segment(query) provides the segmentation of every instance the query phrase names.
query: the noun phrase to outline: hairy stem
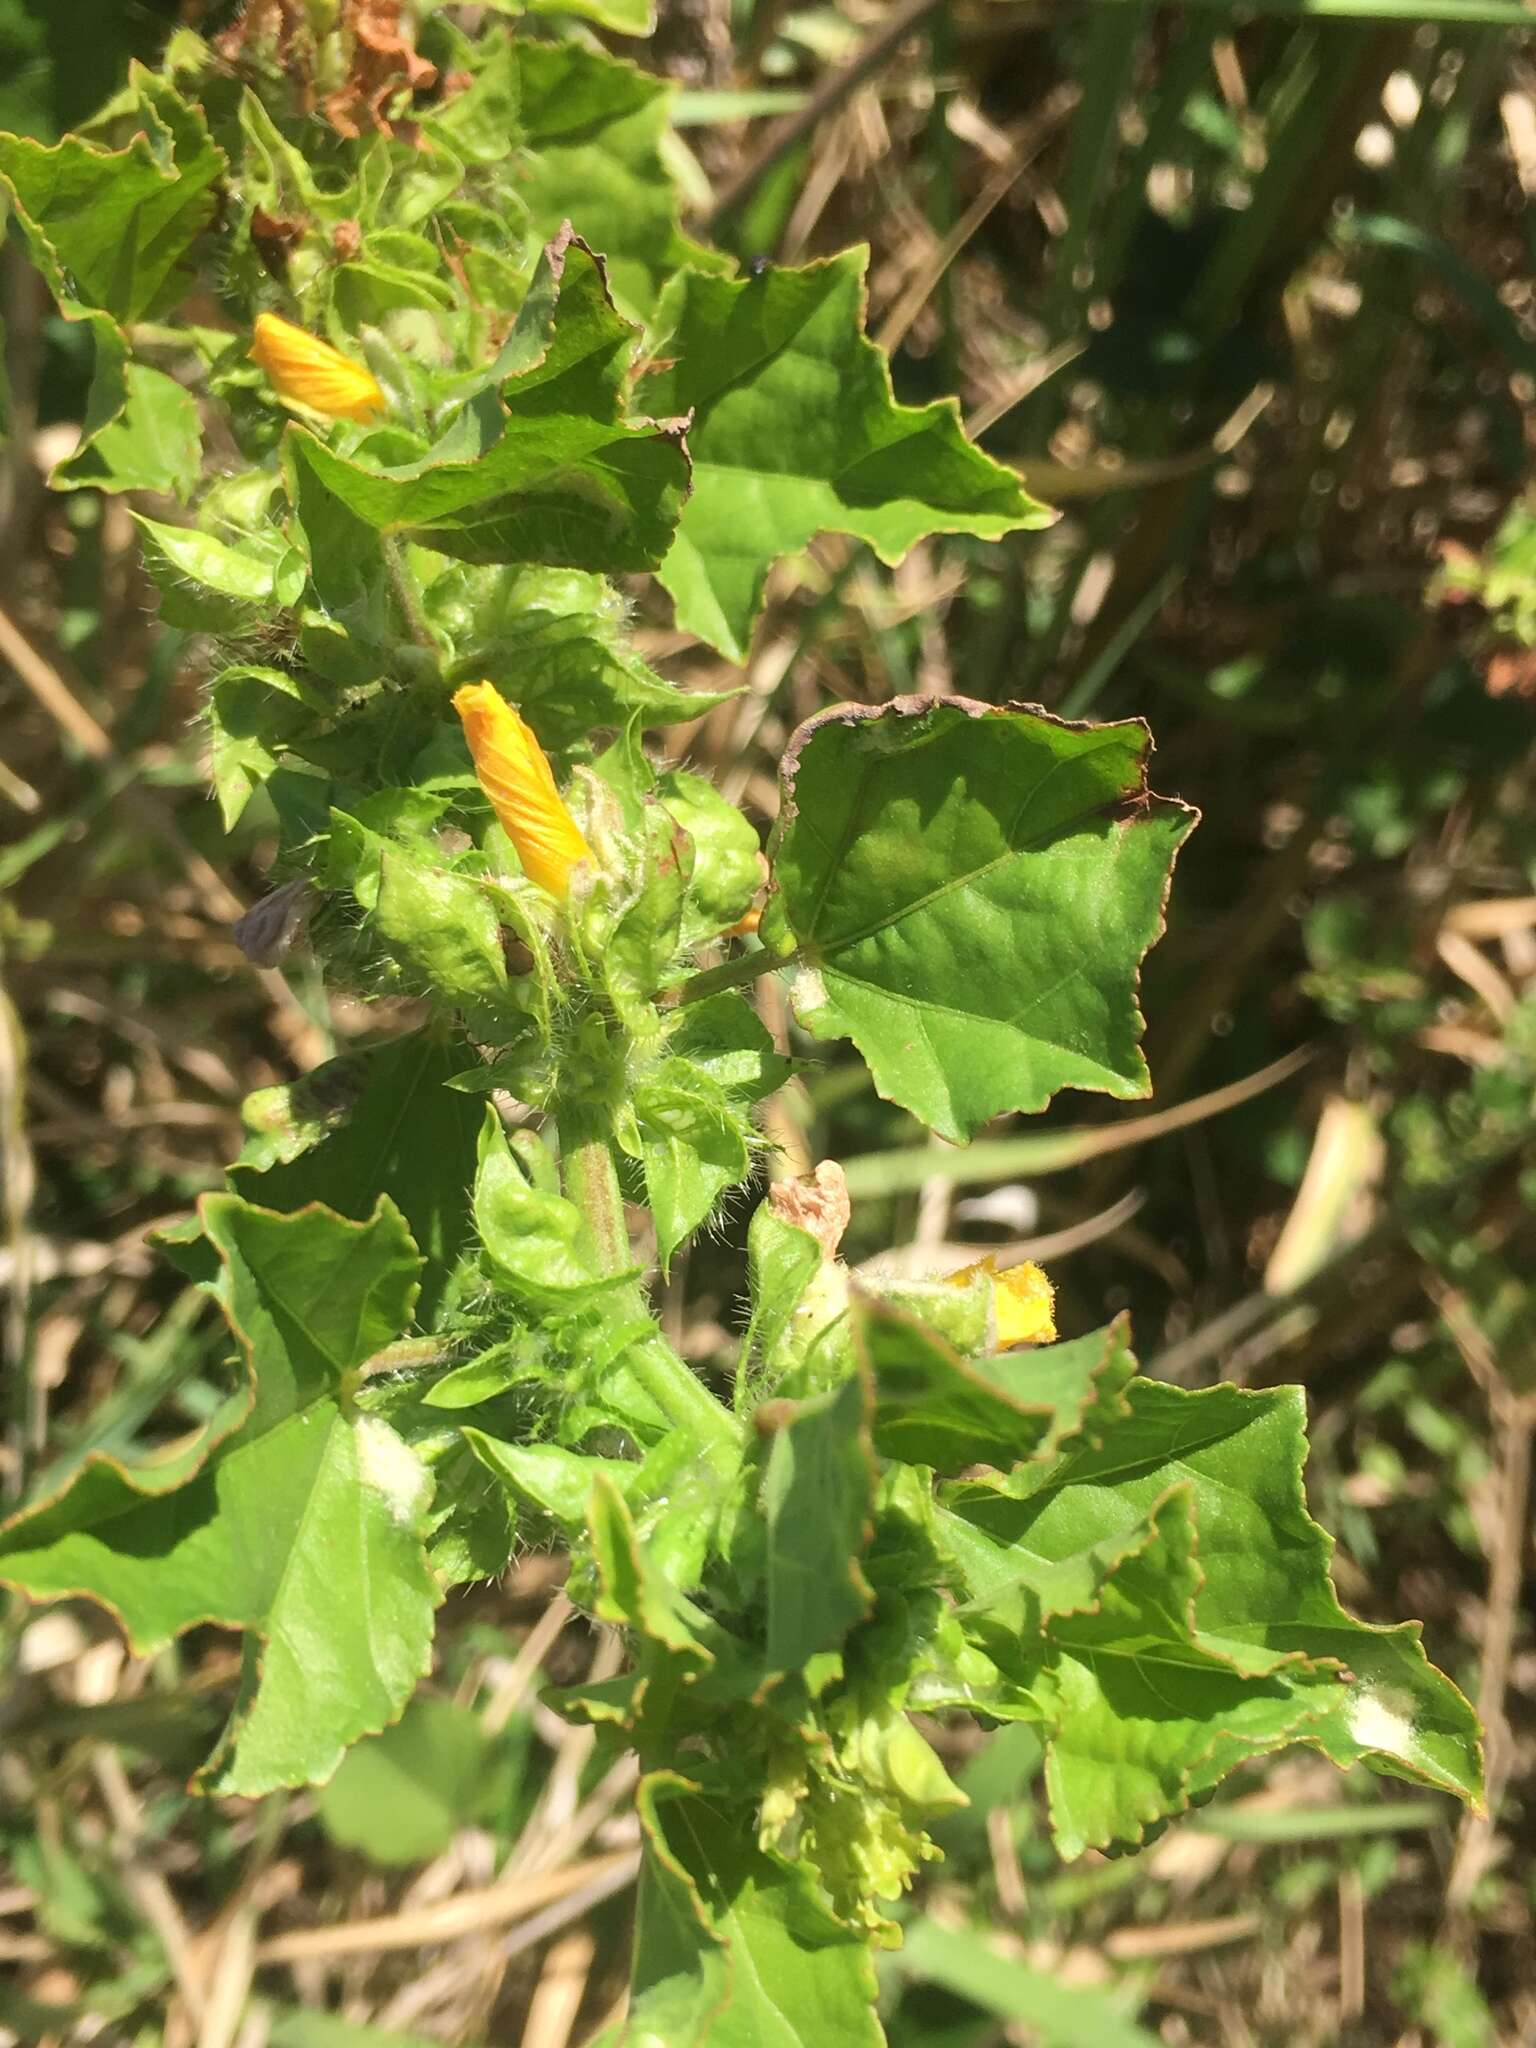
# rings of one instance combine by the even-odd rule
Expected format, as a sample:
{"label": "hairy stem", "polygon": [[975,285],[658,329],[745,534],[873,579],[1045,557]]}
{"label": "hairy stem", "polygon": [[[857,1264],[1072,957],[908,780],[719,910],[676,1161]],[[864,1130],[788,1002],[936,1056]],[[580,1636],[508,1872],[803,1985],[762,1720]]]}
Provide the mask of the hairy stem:
{"label": "hairy stem", "polygon": [[436,657],[442,651],[425,616],[421,594],[406,558],[403,545],[394,535],[380,533],[379,540],[386,576],[414,643]]}
{"label": "hairy stem", "polygon": [[677,997],[679,1005],[687,1005],[721,992],[749,984],[765,974],[791,967],[796,964],[796,956],[781,957],[763,948],[757,948],[694,975],[681,984]]}
{"label": "hairy stem", "polygon": [[631,1262],[623,1205],[610,1139],[598,1121],[576,1109],[568,1109],[558,1119],[563,1181],[567,1197],[582,1211],[597,1252],[600,1271],[607,1277],[624,1272]]}
{"label": "hairy stem", "polygon": [[[631,1265],[629,1241],[611,1140],[602,1119],[584,1106],[570,1106],[557,1117],[565,1193],[585,1217],[604,1276],[622,1275]],[[675,1427],[691,1431],[705,1460],[718,1470],[729,1471],[738,1460],[737,1433],[731,1417],[657,1329],[626,1352],[626,1361],[637,1379]],[[614,1292],[618,1313],[651,1313],[642,1288],[636,1284]]]}

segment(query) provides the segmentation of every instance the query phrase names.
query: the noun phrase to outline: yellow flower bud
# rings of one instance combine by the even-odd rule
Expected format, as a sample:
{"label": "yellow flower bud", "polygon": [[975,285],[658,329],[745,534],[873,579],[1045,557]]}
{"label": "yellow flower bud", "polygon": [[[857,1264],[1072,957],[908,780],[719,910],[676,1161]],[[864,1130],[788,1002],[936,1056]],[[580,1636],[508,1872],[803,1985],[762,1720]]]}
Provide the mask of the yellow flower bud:
{"label": "yellow flower bud", "polygon": [[554,897],[565,898],[575,864],[591,858],[590,849],[558,791],[548,759],[528,725],[490,683],[482,682],[459,687],[452,701],[462,721],[476,773],[527,874]]}
{"label": "yellow flower bud", "polygon": [[993,1278],[996,1341],[1000,1349],[1021,1344],[1038,1344],[1056,1341],[1053,1287],[1039,1266],[1027,1261],[1000,1271],[992,1254],[946,1277],[950,1285],[966,1286],[980,1273]]}
{"label": "yellow flower bud", "polygon": [[385,393],[369,371],[317,337],[275,315],[263,312],[255,320],[250,354],[266,374],[280,397],[318,413],[364,423],[388,405]]}

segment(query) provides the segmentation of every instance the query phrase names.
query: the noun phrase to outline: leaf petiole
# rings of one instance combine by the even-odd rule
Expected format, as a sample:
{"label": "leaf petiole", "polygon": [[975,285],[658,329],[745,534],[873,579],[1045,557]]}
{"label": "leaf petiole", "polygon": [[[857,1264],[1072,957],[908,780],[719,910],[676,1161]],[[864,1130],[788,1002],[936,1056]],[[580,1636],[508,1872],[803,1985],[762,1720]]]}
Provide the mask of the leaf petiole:
{"label": "leaf petiole", "polygon": [[675,999],[679,1006],[687,1006],[719,993],[748,985],[765,974],[790,968],[797,964],[798,954],[780,956],[760,947],[691,976],[679,986]]}

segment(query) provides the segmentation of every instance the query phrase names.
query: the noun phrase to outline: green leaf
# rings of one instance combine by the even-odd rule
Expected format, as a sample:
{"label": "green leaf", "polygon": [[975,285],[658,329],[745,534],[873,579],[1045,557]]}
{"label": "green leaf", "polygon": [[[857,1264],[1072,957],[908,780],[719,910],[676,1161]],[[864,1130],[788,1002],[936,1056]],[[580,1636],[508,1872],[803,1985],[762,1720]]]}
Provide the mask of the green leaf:
{"label": "green leaf", "polygon": [[667,1044],[671,1057],[685,1061],[716,1084],[730,1102],[743,1110],[784,1083],[792,1070],[792,1061],[774,1051],[773,1042],[754,1008],[740,993],[727,991],[681,1008],[670,1025]]}
{"label": "green leaf", "polygon": [[458,1410],[475,1407],[495,1398],[526,1376],[537,1375],[538,1366],[531,1362],[526,1341],[516,1337],[446,1373],[421,1394],[424,1405],[445,1410]]}
{"label": "green leaf", "polygon": [[285,1217],[230,1195],[210,1195],[199,1203],[200,1221],[224,1263],[215,1293],[250,1361],[256,1383],[251,1425],[292,1414],[316,1399],[338,1392],[345,1378],[407,1326],[418,1296],[419,1254],[394,1203],[381,1196],[366,1222],[347,1221],[318,1205]]}
{"label": "green leaf", "polygon": [[480,1467],[449,1419],[425,1404],[422,1368],[438,1347],[430,1341],[406,1341],[393,1355],[405,1370],[372,1376],[358,1396],[358,1406],[392,1426],[423,1462],[433,1482],[434,1498],[427,1526],[426,1551],[434,1576],[443,1589],[498,1576],[509,1563],[517,1532],[512,1507],[505,1491]]}
{"label": "green leaf", "polygon": [[55,8],[49,0],[5,0],[0,9],[0,127],[47,139],[87,122],[133,67],[133,56],[152,61],[166,40],[171,20],[149,8],[123,8],[118,0],[75,0],[70,8]]}
{"label": "green leaf", "polygon": [[653,1772],[642,1780],[638,1798],[645,1843],[635,1938],[632,1999],[625,2041],[629,2048],[769,2048],[879,2048],[884,2038],[876,2016],[876,1990],[868,1946],[827,1914],[808,1868],[772,1860],[753,1846],[751,1816],[719,1805],[672,1772]]}
{"label": "green leaf", "polygon": [[461,1432],[478,1461],[510,1490],[518,1503],[530,1504],[558,1524],[568,1538],[584,1535],[593,1483],[601,1474],[622,1492],[633,1482],[641,1469],[638,1464],[568,1450],[556,1444],[512,1445],[471,1426]]}
{"label": "green leaf", "polygon": [[350,1222],[316,1206],[285,1218],[222,1194],[200,1203],[201,1227],[220,1258],[214,1290],[244,1355],[248,1382],[195,1443],[133,1468],[94,1455],[60,1493],[13,1518],[0,1533],[0,1577],[38,1598],[87,1594],[117,1614],[137,1654],[151,1655],[185,1630],[209,1622],[247,1632],[246,1679],[215,1780],[220,1789],[248,1795],[327,1777],[349,1743],[396,1718],[428,1663],[437,1593],[421,1547],[431,1484],[419,1460],[385,1422],[350,1407],[350,1388],[365,1361],[396,1336],[412,1312],[420,1261],[399,1212],[384,1198],[365,1223]]}
{"label": "green leaf", "polygon": [[1085,729],[1027,711],[954,699],[897,699],[881,707],[840,707],[803,725],[783,760],[784,800],[773,871],[803,967],[793,992],[797,1013],[818,1038],[851,1037],[870,1065],[878,1090],[954,1141],[1006,1110],[1039,1110],[1059,1088],[1071,1086],[1128,1098],[1148,1092],[1136,988],[1140,960],[1159,934],[1172,860],[1195,814],[1146,793],[1147,733],[1139,721]]}
{"label": "green leaf", "polygon": [[954,1523],[943,1536],[975,1609],[967,1632],[1031,1697],[1030,1713],[1052,1731],[1046,1772],[1054,1826],[1065,1853],[1138,1837],[1143,1826],[1204,1795],[1241,1760],[1298,1739],[1315,1745],[1340,1766],[1358,1762],[1477,1801],[1482,1777],[1476,1718],[1454,1685],[1425,1661],[1417,1625],[1368,1627],[1343,1613],[1327,1571],[1331,1542],[1305,1512],[1303,1408],[1299,1389],[1257,1393],[1221,1386],[1192,1393],[1137,1379],[1125,1391],[1126,1413],[1058,1461],[994,1484],[974,1480],[942,1489],[948,1510],[972,1532],[957,1544]]}
{"label": "green leaf", "polygon": [[8,0],[0,10],[0,129],[51,140],[62,125],[57,110],[60,84],[46,48],[47,25],[35,0]]}
{"label": "green leaf", "polygon": [[235,827],[255,791],[273,775],[286,748],[331,713],[331,707],[323,696],[298,674],[246,663],[222,671],[210,685],[211,775],[226,832]]}
{"label": "green leaf", "polygon": [[636,1085],[632,1100],[641,1135],[647,1194],[655,1220],[658,1254],[664,1273],[676,1248],[704,1222],[723,1193],[746,1177],[751,1165],[740,1114],[710,1078],[680,1059],[662,1062]]}
{"label": "green leaf", "polygon": [[[196,631],[238,631],[250,626],[255,611],[276,599],[283,604],[295,603],[302,592],[303,564],[281,536],[270,532],[252,535],[235,548],[196,528],[164,525],[136,512],[132,515],[142,537],[141,563],[160,591],[160,616],[163,623]],[[300,581],[296,588],[291,579],[296,568]]]}
{"label": "green leaf", "polygon": [[[591,21],[620,33],[639,37],[652,34],[655,27],[655,0],[564,0],[558,12]],[[545,11],[530,0],[488,0],[488,4],[494,12],[516,16]]]}
{"label": "green leaf", "polygon": [[321,2010],[272,2005],[252,2008],[261,2011],[267,2022],[270,2048],[438,2048],[430,2037],[348,2021]]}
{"label": "green leaf", "polygon": [[626,609],[619,591],[603,577],[578,571],[450,563],[425,593],[428,618],[449,638],[453,651],[450,681],[492,680],[518,707],[548,752],[561,753],[586,744],[594,727],[624,726],[635,716],[644,728],[700,718],[735,693],[684,690],[660,677],[628,646]]}
{"label": "green leaf", "polygon": [[[659,1026],[650,1000],[666,982],[679,950],[682,914],[693,861],[693,846],[663,805],[646,796],[639,800],[639,823],[626,848],[630,876],[624,893],[612,907],[600,880],[587,921],[588,938],[600,940],[601,978],[621,1022],[638,1040],[654,1036]],[[601,868],[608,836],[599,830],[590,835]],[[597,827],[600,812],[590,821]]]}
{"label": "green leaf", "polygon": [[496,1796],[500,1789],[491,1782],[492,1750],[476,1714],[450,1700],[425,1694],[415,1699],[399,1722],[350,1750],[332,1779],[320,1791],[317,1802],[321,1822],[334,1840],[384,1866],[423,1863],[445,1852],[459,1829],[487,1812],[487,1792]]}
{"label": "green leaf", "polygon": [[123,150],[109,150],[75,135],[51,147],[12,135],[0,135],[0,195],[10,198],[33,257],[67,319],[90,326],[96,360],[79,448],[53,472],[56,489],[142,490],[188,497],[200,472],[200,428],[193,396],[162,371],[130,361],[124,326],[173,303],[190,286],[182,262],[216,208],[213,187],[227,166],[198,110],[182,101],[168,86],[135,66],[129,102],[143,129]]}
{"label": "green leaf", "polygon": [[654,32],[656,21],[654,0],[572,0],[572,4],[563,5],[561,11],[590,20],[623,34],[638,37],[648,36]]}
{"label": "green leaf", "polygon": [[497,913],[486,891],[471,880],[428,863],[403,846],[385,842],[381,848],[376,916],[379,932],[421,978],[423,987],[453,1005],[498,1005],[506,992],[508,978]]}
{"label": "green leaf", "polygon": [[[465,1059],[464,1047],[426,1030],[411,1034],[344,1062],[346,1071],[325,1084],[325,1123],[313,1148],[263,1169],[244,1154],[232,1177],[237,1193],[284,1212],[314,1200],[357,1220],[369,1213],[381,1192],[396,1203],[424,1260],[418,1316],[429,1324],[457,1257],[472,1237],[470,1191],[474,1179],[481,1112],[473,1100],[444,1085]],[[321,1070],[293,1087],[310,1099]]]}
{"label": "green leaf", "polygon": [[[737,1368],[737,1406],[759,1394],[758,1378],[766,1378],[770,1388],[780,1374],[779,1353],[806,1292],[824,1265],[823,1248],[814,1236],[783,1218],[766,1197],[754,1212],[748,1231],[748,1274],[751,1314],[742,1344],[742,1366]],[[755,1377],[745,1368],[754,1362],[761,1370]]]}
{"label": "green leaf", "polygon": [[1125,1346],[1125,1321],[1071,1342],[982,1359],[966,1358],[909,1314],[860,1292],[852,1301],[855,1346],[871,1373],[874,1388],[873,1441],[879,1455],[926,1466],[944,1475],[981,1462],[1006,1468],[1019,1460],[1051,1456],[1092,1418],[1099,1433],[1125,1411],[1122,1389],[1136,1366]]}
{"label": "green leaf", "polygon": [[657,795],[694,844],[694,862],[683,916],[682,943],[690,948],[736,924],[745,914],[763,881],[765,868],[756,829],[736,806],[726,801],[707,778],[686,770],[672,769],[658,779]]}
{"label": "green leaf", "polygon": [[684,271],[669,288],[656,314],[654,352],[658,366],[645,382],[644,397],[657,411],[694,415],[688,438],[694,488],[660,577],[675,600],[678,622],[736,660],[745,660],[769,567],[822,532],[848,533],[867,541],[885,562],[897,563],[918,539],[936,532],[962,532],[989,538],[1051,522],[1012,473],[966,441],[952,400],[912,409],[895,403],[885,358],[863,332],[865,250],[852,250],[826,261],[734,282]]}
{"label": "green leaf", "polygon": [[1327,1704],[1319,1691],[1275,1677],[1250,1675],[1195,1638],[1194,1611],[1203,1576],[1194,1559],[1198,1540],[1191,1489],[1179,1488],[1149,1510],[1143,1529],[1123,1546],[1081,1610],[1055,1616],[1049,1629],[1055,1657],[1048,1688],[1057,1726],[1046,1757],[1046,1784],[1057,1843],[1067,1856],[1122,1838],[1179,1810],[1217,1751],[1232,1759],[1256,1755],[1303,1735]]}
{"label": "green leaf", "polygon": [[[719,1476],[697,1457],[697,1447],[685,1429],[663,1433],[641,1463],[574,1450],[552,1443],[513,1444],[470,1426],[461,1433],[478,1461],[494,1475],[520,1510],[530,1505],[557,1525],[564,1540],[580,1553],[598,1508],[592,1492],[597,1479],[623,1499],[634,1520],[628,1534],[610,1528],[606,1542],[633,1553],[624,1575],[632,1585],[661,1585],[682,1593],[698,1584],[720,1510]],[[645,1607],[630,1609],[611,1570],[607,1589],[617,1604],[610,1617],[645,1627]],[[651,1335],[649,1326],[637,1320],[626,1333],[629,1342]],[[604,1375],[610,1394],[617,1393],[612,1370]],[[690,1634],[686,1640],[690,1654],[698,1655]],[[665,1607],[669,1591],[657,1595]]]}
{"label": "green leaf", "polygon": [[725,260],[678,229],[678,193],[663,153],[672,88],[637,68],[571,42],[542,44],[525,39],[517,45],[524,147],[515,188],[541,234],[552,235],[565,219],[605,257],[618,307],[640,319],[649,318],[664,281],[685,266],[719,268]]}
{"label": "green leaf", "polygon": [[1409,2015],[1426,2027],[1437,2048],[1499,2048],[1499,2025],[1484,1996],[1476,1976],[1465,1961],[1450,1948],[1417,1941],[1410,1944],[1394,1975],[1393,1990]]}
{"label": "green leaf", "polygon": [[290,536],[307,561],[319,612],[306,615],[305,655],[311,666],[329,672],[318,657],[337,654],[327,643],[338,640],[344,659],[338,680],[359,684],[376,676],[402,636],[404,623],[387,582],[375,527],[357,513],[310,458],[322,445],[295,425],[288,426],[280,446],[284,488],[294,515]]}
{"label": "green leaf", "polygon": [[[442,137],[465,162],[490,168],[504,166],[518,127],[518,80],[515,40],[488,23],[475,37],[466,36],[446,21],[440,8],[426,10],[424,52],[437,64],[440,75],[456,73],[455,88],[424,113],[421,126],[426,147],[431,151]],[[526,231],[526,215],[520,207],[485,209],[485,221],[464,220],[473,202],[453,201],[448,221],[438,221],[463,243],[458,255],[473,283],[471,253],[509,254],[507,230],[509,224]],[[510,197],[508,185],[499,183],[495,198]],[[518,12],[518,8],[497,5],[496,12]],[[477,290],[471,296],[485,301]]]}
{"label": "green leaf", "polygon": [[497,903],[485,882],[451,869],[425,832],[444,806],[444,800],[412,790],[385,790],[357,805],[363,817],[332,811],[327,876],[332,887],[348,887],[370,916],[369,923],[403,970],[410,991],[433,997],[484,1024],[487,1036],[508,1042],[525,1021],[511,999]]}
{"label": "green leaf", "polygon": [[630,1629],[642,1639],[642,1656],[660,1655],[695,1672],[711,1662],[711,1654],[699,1639],[703,1617],[666,1579],[649,1547],[641,1543],[623,1495],[610,1478],[598,1470],[590,1482],[587,1509],[590,1550],[598,1587],[592,1609],[600,1619]]}
{"label": "green leaf", "polygon": [[534,1187],[511,1152],[494,1111],[487,1111],[482,1131],[480,1164],[474,1187],[473,1210],[486,1261],[494,1278],[516,1295],[537,1306],[577,1300],[601,1292],[634,1274],[606,1277],[600,1274],[582,1213],[566,1197]]}
{"label": "green leaf", "polygon": [[[58,490],[89,488],[115,493],[140,490],[188,500],[199,478],[202,452],[199,416],[194,396],[164,372],[126,359],[126,345],[105,317],[94,315],[87,318],[95,339],[96,359],[79,448],[54,468],[49,481]],[[63,306],[66,317],[74,317],[68,304]]]}
{"label": "green leaf", "polygon": [[870,1396],[862,1376],[856,1376],[837,1389],[803,1404],[776,1420],[761,1491],[767,1539],[767,1664],[774,1671],[799,1671],[814,1654],[835,1648],[870,1609],[874,1598],[860,1562],[872,1537],[876,1474],[870,1438]]}
{"label": "green leaf", "polygon": [[[301,1157],[337,1129],[356,1102],[363,1085],[364,1062],[348,1055],[322,1063],[295,1082],[252,1091],[241,1103],[241,1117],[248,1136],[231,1170],[261,1173]],[[307,1197],[287,1204],[268,1199],[265,1206],[293,1209]],[[161,1234],[161,1245],[176,1241],[169,1232]],[[237,1192],[250,1193],[236,1182]]]}
{"label": "green leaf", "polygon": [[52,147],[0,135],[0,194],[11,197],[32,253],[65,318],[90,328],[95,360],[79,447],[54,469],[56,489],[148,490],[187,498],[200,472],[200,427],[193,396],[163,372],[131,361],[122,323],[141,316],[168,290],[172,298],[182,289],[177,265],[212,209],[208,186],[225,162],[209,141],[200,116],[160,85],[157,94],[178,109],[171,126],[152,113],[147,117],[157,141],[140,134],[126,151],[107,151],[74,136]]}
{"label": "green leaf", "polygon": [[[451,287],[429,270],[392,265],[372,256],[367,260],[350,262],[336,268],[333,284],[333,304],[338,321],[349,331],[386,324],[392,314],[412,308],[430,314],[452,311],[454,298]],[[412,253],[430,261],[436,256],[430,244],[420,244]],[[390,238],[387,230],[374,238],[374,247]],[[400,235],[399,240],[417,240]]]}
{"label": "green leaf", "polygon": [[438,449],[411,463],[383,468],[342,456],[305,429],[291,425],[285,437],[285,461],[296,478],[307,473],[356,518],[383,532],[407,534],[449,555],[474,563],[522,562],[617,572],[655,568],[669,546],[689,481],[679,424],[624,419],[621,387],[639,335],[612,307],[597,258],[565,232],[552,241],[540,263],[548,284],[537,277],[504,353],[519,365],[494,391],[473,397]]}
{"label": "green leaf", "polygon": [[[912,1320],[967,1362],[981,1358],[992,1342],[995,1317],[995,1278],[985,1271],[973,1271],[961,1280],[879,1273],[861,1276],[875,1302]],[[948,1386],[941,1376],[939,1386]]]}
{"label": "green leaf", "polygon": [[138,134],[126,148],[111,151],[71,134],[52,147],[14,136],[0,135],[0,187],[10,196],[33,256],[58,298],[109,313],[118,323],[131,324],[175,302],[190,286],[180,266],[193,242],[214,216],[214,185],[226,168],[226,159],[210,138],[200,113],[162,85],[155,87],[158,102],[177,109],[175,134],[159,122],[161,147],[147,134]]}

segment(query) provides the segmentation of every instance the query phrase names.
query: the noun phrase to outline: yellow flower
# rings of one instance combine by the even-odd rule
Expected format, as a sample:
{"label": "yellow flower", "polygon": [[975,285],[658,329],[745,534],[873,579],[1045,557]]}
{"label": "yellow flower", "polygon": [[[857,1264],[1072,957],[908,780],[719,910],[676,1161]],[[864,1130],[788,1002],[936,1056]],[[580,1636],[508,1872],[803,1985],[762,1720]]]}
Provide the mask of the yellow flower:
{"label": "yellow flower", "polygon": [[263,312],[255,320],[250,354],[266,374],[281,398],[333,417],[365,422],[388,405],[385,393],[369,371],[317,337],[275,315]]}
{"label": "yellow flower", "polygon": [[591,858],[590,849],[558,791],[548,759],[530,728],[490,683],[462,685],[451,700],[463,724],[478,779],[529,876],[552,895],[562,899],[568,892],[572,870],[578,862]]}
{"label": "yellow flower", "polygon": [[992,1254],[946,1277],[950,1285],[966,1286],[980,1273],[993,1278],[996,1344],[1001,1348],[1022,1344],[1038,1344],[1056,1341],[1053,1287],[1039,1266],[1027,1261],[1000,1271]]}

